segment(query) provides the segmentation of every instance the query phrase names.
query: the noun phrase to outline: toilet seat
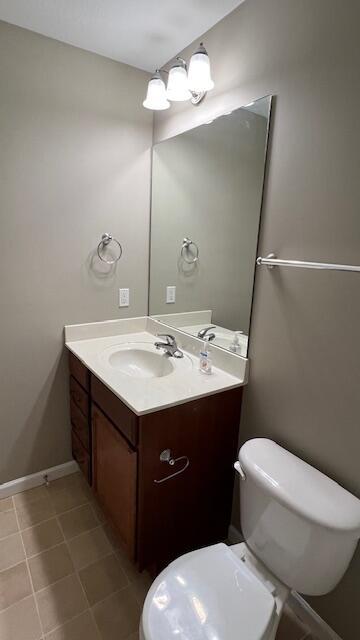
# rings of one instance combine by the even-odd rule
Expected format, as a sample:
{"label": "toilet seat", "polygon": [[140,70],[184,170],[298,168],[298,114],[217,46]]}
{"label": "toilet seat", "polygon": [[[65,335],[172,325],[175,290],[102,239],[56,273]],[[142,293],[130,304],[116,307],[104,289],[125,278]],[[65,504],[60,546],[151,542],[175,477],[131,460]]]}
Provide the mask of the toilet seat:
{"label": "toilet seat", "polygon": [[275,609],[275,598],[261,581],[229,547],[221,543],[184,555],[173,562],[157,577],[149,591],[145,601],[142,618],[142,632],[144,640],[265,640],[273,627]]}

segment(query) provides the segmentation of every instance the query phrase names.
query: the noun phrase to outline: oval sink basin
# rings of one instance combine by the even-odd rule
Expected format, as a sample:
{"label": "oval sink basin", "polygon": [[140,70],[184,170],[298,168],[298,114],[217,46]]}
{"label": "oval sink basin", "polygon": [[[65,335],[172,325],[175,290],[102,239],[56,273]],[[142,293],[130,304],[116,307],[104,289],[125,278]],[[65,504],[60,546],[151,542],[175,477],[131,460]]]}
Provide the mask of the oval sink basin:
{"label": "oval sink basin", "polygon": [[168,375],[180,370],[191,368],[192,364],[190,359],[186,356],[181,359],[177,359],[167,356],[164,352],[156,350],[153,343],[137,343],[134,342],[114,345],[104,350],[100,356],[103,364],[107,365],[123,374],[136,378],[160,378]]}
{"label": "oval sink basin", "polygon": [[108,360],[110,365],[115,368],[130,376],[144,378],[162,377],[171,374],[174,369],[167,355],[148,351],[140,348],[126,348],[115,351],[110,355]]}

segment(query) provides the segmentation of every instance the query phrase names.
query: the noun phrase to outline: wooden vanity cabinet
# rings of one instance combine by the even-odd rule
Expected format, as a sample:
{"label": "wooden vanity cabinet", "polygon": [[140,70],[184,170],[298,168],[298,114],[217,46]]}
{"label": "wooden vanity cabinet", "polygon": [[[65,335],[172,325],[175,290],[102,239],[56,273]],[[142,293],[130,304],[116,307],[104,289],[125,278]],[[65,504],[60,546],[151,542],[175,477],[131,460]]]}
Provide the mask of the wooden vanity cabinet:
{"label": "wooden vanity cabinet", "polygon": [[[88,417],[92,427],[87,461],[92,465],[92,484],[95,495],[111,523],[120,542],[132,560],[136,561],[140,569],[150,566],[155,573],[176,557],[188,551],[226,539],[230,522],[234,475],[233,465],[236,458],[242,391],[241,387],[140,416],[135,414],[92,373],[88,381]],[[168,449],[170,457],[176,460],[174,464],[161,460],[160,455]],[[80,443],[80,430],[72,428],[76,444]],[[80,465],[81,455],[73,445],[74,456]],[[73,365],[72,377],[82,386]],[[77,397],[76,408],[85,401]],[[81,453],[86,452],[83,436]],[[181,471],[169,479],[164,478]],[[86,465],[82,462],[85,474]]]}
{"label": "wooden vanity cabinet", "polygon": [[78,463],[81,470],[89,483],[90,485],[92,481],[92,458],[91,453],[92,449],[91,434],[90,393],[90,373],[84,365],[71,353],[69,355],[69,362],[70,378],[69,382],[70,396],[70,416],[72,428],[71,436],[73,457]]}

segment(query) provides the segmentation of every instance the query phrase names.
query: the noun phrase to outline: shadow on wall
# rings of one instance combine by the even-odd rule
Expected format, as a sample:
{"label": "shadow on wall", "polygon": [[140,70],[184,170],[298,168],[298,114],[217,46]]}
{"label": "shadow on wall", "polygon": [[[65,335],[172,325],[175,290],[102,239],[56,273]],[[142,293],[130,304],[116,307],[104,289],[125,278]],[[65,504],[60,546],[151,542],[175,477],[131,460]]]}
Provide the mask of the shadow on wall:
{"label": "shadow on wall", "polygon": [[[7,454],[5,464],[1,471],[0,482],[4,482],[17,478],[18,474],[12,470],[18,465],[19,459],[24,461],[24,475],[65,462],[71,459],[70,419],[68,383],[68,365],[67,352],[62,348],[25,422],[23,427],[19,432],[19,436]],[[19,399],[21,403],[21,390],[19,390]],[[36,361],[33,362],[34,368],[36,368]]]}

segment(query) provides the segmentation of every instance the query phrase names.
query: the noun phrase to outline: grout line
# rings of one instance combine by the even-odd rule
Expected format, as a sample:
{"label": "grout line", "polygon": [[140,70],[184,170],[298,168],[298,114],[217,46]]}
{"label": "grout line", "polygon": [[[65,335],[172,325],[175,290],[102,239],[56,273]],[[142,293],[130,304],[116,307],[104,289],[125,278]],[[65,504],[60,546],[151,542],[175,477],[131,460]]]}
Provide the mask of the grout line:
{"label": "grout line", "polygon": [[[4,540],[15,535],[19,535],[21,540],[25,555],[23,558],[15,563],[0,570],[0,575],[4,571],[12,568],[17,565],[26,560],[30,560],[41,555],[46,552],[54,549],[68,542],[72,542],[74,540],[91,531],[102,528],[103,524],[98,524],[92,528],[85,531],[67,540],[63,537],[61,541],[36,553],[27,556],[25,546],[22,537],[22,531],[18,531],[11,535],[4,538]],[[58,525],[62,535],[64,536],[62,527],[59,521]],[[85,565],[82,569],[86,567],[90,565]],[[110,555],[110,553],[106,553],[105,555]],[[57,520],[56,516],[55,518],[51,518]],[[104,556],[100,556],[101,557],[106,557]],[[109,543],[111,545],[110,540]]]}
{"label": "grout line", "polygon": [[85,610],[78,614],[77,614],[65,622],[65,623],[58,625],[45,634],[44,639],[45,640],[54,632],[60,629],[70,622],[75,620],[83,615],[89,610],[87,609],[85,609]]}
{"label": "grout line", "polygon": [[[19,531],[23,532],[46,523],[53,519],[54,519],[56,514],[55,514],[51,516],[50,517],[40,521],[37,523],[33,525],[28,526],[21,529],[19,527]],[[15,507],[15,512],[17,511]]]}
{"label": "grout line", "polygon": [[[66,510],[59,513],[58,514],[55,510],[53,515],[32,525],[22,528],[21,531],[24,531],[40,525],[49,521],[50,520],[54,519],[56,517],[64,515],[81,508],[87,505],[88,504],[92,507],[91,503],[92,502],[88,501]],[[30,503],[31,505],[39,501],[34,501],[33,503]],[[22,509],[25,506],[27,505],[22,505]],[[15,511],[17,511],[17,509],[15,506]],[[53,505],[51,502],[51,506],[53,507]]]}
{"label": "grout line", "polygon": [[[19,535],[25,557],[13,566],[25,562],[30,580],[32,594],[26,596],[19,601],[32,597],[35,603],[41,630],[41,638],[38,640],[46,640],[51,633],[84,614],[88,611],[93,621],[97,635],[99,640],[101,640],[101,633],[96,621],[93,608],[118,593],[127,589],[131,590],[132,582],[122,564],[121,559],[118,554],[118,549],[113,544],[106,533],[105,528],[108,523],[107,519],[102,522],[97,513],[94,504],[89,497],[86,502],[61,512],[57,513],[48,518],[21,530],[19,524],[18,509],[15,504],[12,496],[11,496],[14,508],[7,511],[14,510],[17,524],[19,530],[7,536],[3,539],[17,535]],[[102,529],[110,546],[110,551],[106,552],[85,566],[78,570],[73,563],[74,570],[73,572],[40,589],[35,591],[29,566],[29,560],[64,544],[72,560],[69,543],[83,535],[98,529]],[[75,576],[83,592],[88,608],[55,627],[45,634],[40,615],[37,599],[37,594],[71,576]],[[126,578],[127,582],[124,586],[117,589],[91,606],[86,594],[85,589],[80,578],[80,572],[98,561],[111,556],[114,556]],[[55,520],[64,539],[60,542],[30,556],[27,556],[22,533],[46,523],[52,520]],[[98,523],[97,525],[68,539],[65,538],[64,531],[60,521],[60,516],[66,513],[69,513],[83,507],[88,504],[89,505]],[[134,593],[136,600],[141,608],[140,602]],[[21,505],[20,508],[22,508],[27,505]],[[18,603],[14,603],[9,606],[13,606]],[[130,640],[132,633],[128,637]],[[6,570],[12,567],[6,567]],[[49,495],[52,506],[53,504]]]}
{"label": "grout line", "polygon": [[[33,582],[26,553],[24,542],[20,531],[20,537],[25,557],[25,561],[30,582],[32,593],[33,598],[35,605],[36,610],[38,617],[41,632],[41,636],[39,640],[44,640],[44,630],[41,618],[38,604],[35,591]],[[17,511],[15,508],[15,515],[18,527],[19,527],[19,523]]]}
{"label": "grout line", "polygon": [[44,587],[42,587],[36,591],[34,592],[37,594],[39,594],[47,589],[49,589],[61,582],[72,576],[76,574],[75,567],[74,570],[70,573],[56,580],[49,584]]}
{"label": "grout line", "polygon": [[1,512],[0,510],[0,515],[3,514],[11,512],[15,510],[15,508],[14,507],[10,507],[12,508],[2,510]]}
{"label": "grout line", "polygon": [[14,607],[21,602],[22,602],[27,599],[32,598],[33,598],[33,594],[31,593],[30,593],[25,596],[21,598],[15,602],[0,610],[0,614]]}
{"label": "grout line", "polygon": [[[99,640],[101,640],[101,635],[100,630],[97,625],[95,617],[90,605],[90,603],[83,585],[79,574],[79,570],[75,569],[76,575],[84,596],[90,612],[90,615],[94,624],[96,632],[98,636]],[[71,559],[72,561],[72,558],[69,545],[67,540],[65,540],[66,547],[68,552]],[[64,534],[59,518],[57,518],[59,527],[63,534]]]}

